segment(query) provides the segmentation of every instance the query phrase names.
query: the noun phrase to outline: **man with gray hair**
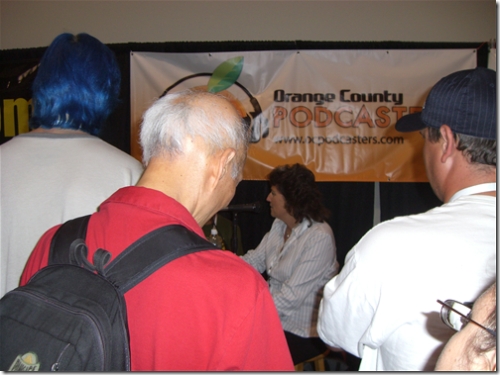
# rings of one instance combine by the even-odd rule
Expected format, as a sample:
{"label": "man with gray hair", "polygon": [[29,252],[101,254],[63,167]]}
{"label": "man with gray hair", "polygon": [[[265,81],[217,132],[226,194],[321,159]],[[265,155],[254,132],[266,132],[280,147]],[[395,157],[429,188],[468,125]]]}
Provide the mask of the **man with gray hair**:
{"label": "man with gray hair", "polygon": [[[256,371],[294,369],[278,315],[265,281],[253,268],[229,251],[207,250],[186,255],[164,266],[125,294],[127,309],[131,356],[131,369],[137,371],[224,371],[233,370]],[[180,225],[203,237],[202,225],[217,212],[228,205],[241,178],[249,140],[249,131],[231,103],[222,96],[205,92],[186,91],[161,97],[144,114],[140,137],[146,169],[136,186],[120,189],[100,205],[100,211],[92,215],[89,222],[86,240],[89,250],[88,259],[92,259],[94,253],[99,247],[108,250],[113,259],[132,243],[146,234],[160,227],[171,224]],[[55,226],[42,237],[29,260],[21,281],[23,286],[37,270],[46,265],[52,237],[59,226]]]}

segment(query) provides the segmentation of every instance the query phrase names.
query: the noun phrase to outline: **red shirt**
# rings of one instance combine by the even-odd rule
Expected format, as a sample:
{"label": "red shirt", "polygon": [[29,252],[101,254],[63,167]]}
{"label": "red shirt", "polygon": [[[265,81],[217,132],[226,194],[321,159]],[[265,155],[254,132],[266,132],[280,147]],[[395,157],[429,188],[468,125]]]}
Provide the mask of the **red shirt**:
{"label": "red shirt", "polygon": [[[208,250],[184,256],[164,266],[125,294],[130,335],[131,361],[132,371],[225,371],[229,370],[262,371],[270,370],[293,371],[294,367],[277,312],[265,281],[252,267],[231,252],[219,250]],[[89,261],[98,247],[108,250],[114,258],[129,245],[148,232],[167,224],[180,224],[203,237],[203,231],[185,207],[173,199],[158,191],[142,187],[127,187],[119,190],[103,203],[97,213],[93,214],[89,222],[86,241],[89,249]],[[34,273],[47,264],[51,239],[59,226],[55,226],[43,235],[30,257],[21,279],[21,285],[25,284]]]}

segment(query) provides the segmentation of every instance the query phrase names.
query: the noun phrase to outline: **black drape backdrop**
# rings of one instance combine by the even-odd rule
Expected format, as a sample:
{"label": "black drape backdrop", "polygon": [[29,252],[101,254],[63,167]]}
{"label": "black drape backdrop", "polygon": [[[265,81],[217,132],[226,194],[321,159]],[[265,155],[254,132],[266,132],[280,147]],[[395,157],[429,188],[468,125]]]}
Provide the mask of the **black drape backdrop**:
{"label": "black drape backdrop", "polygon": [[[468,43],[424,43],[392,42],[316,42],[302,41],[280,42],[271,41],[258,42],[176,42],[154,43],[125,43],[108,45],[116,54],[122,73],[121,103],[110,118],[101,136],[104,140],[130,154],[130,51],[165,52],[201,52],[324,49],[449,49],[464,48],[477,49],[478,66],[487,66],[488,50],[488,42]],[[339,262],[343,265],[345,256],[349,250],[373,225],[374,195],[374,183],[360,182],[320,182],[319,186],[324,198],[325,204],[332,212],[329,222],[335,234],[337,245]],[[4,114],[5,100],[20,98],[31,99],[30,87],[37,70],[29,73],[30,69],[36,66],[46,48],[0,50],[0,94],[2,101],[2,126],[0,132],[0,144],[10,139],[5,129]],[[380,208],[382,221],[398,216],[421,212],[440,204],[434,195],[428,183],[403,183],[385,182],[380,184]],[[257,246],[263,236],[270,228],[273,219],[269,216],[269,209],[265,201],[269,188],[266,181],[242,181],[238,187],[234,198],[231,204],[250,203],[262,200],[264,209],[261,213],[238,213],[238,222],[241,228],[243,246],[246,251]]]}

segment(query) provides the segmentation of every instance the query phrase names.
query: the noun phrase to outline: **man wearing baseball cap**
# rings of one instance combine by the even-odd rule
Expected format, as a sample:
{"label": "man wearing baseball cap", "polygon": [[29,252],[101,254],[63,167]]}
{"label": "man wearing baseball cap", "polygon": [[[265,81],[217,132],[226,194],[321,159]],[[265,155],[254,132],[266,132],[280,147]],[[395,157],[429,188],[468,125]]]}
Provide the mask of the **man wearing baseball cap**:
{"label": "man wearing baseball cap", "polygon": [[361,358],[360,370],[404,371],[433,370],[441,350],[454,331],[441,323],[439,299],[448,298],[463,302],[474,301],[496,278],[496,148],[497,126],[496,97],[496,72],[479,66],[475,69],[456,72],[441,79],[431,90],[421,113],[404,116],[396,123],[396,129],[401,132],[419,131],[424,138],[423,155],[427,175],[434,192],[444,204],[424,213],[401,217],[381,223],[368,232],[348,254],[342,271],[325,286],[318,324],[319,335],[329,346],[341,348]]}

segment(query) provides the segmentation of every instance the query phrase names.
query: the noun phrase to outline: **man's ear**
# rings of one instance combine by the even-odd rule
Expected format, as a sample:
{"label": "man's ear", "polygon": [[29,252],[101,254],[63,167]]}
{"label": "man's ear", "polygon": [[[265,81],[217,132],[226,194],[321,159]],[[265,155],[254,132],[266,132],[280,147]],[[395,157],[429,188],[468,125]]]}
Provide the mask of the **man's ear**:
{"label": "man's ear", "polygon": [[473,371],[496,371],[496,348],[492,348],[492,349],[486,352],[481,353],[476,357],[475,357],[470,365],[468,370]]}
{"label": "man's ear", "polygon": [[483,354],[487,357],[489,365],[487,371],[496,371],[496,357],[497,351],[496,353],[496,348],[495,348]]}
{"label": "man's ear", "polygon": [[216,183],[222,179],[227,173],[231,173],[231,162],[235,157],[236,153],[234,149],[228,148],[216,154],[214,157],[216,165],[215,166],[215,181]]}
{"label": "man's ear", "polygon": [[457,151],[456,146],[457,148],[457,141],[451,129],[448,125],[442,125],[439,130],[442,138],[441,148],[442,152],[441,161],[443,163]]}

